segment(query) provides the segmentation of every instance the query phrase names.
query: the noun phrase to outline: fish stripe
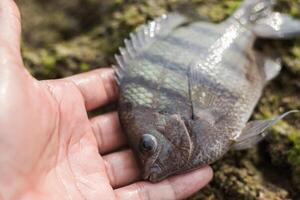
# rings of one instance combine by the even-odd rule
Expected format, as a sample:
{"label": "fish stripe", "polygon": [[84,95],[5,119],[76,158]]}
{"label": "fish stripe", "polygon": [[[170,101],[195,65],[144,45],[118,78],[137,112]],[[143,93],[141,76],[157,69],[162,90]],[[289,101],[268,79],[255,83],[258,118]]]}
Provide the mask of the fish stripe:
{"label": "fish stripe", "polygon": [[174,61],[172,61],[163,57],[163,55],[156,54],[149,52],[142,52],[144,53],[140,55],[138,59],[145,59],[151,63],[171,70],[176,72],[180,74],[184,73],[185,75],[186,71],[186,67],[184,67],[184,64],[178,63]]}
{"label": "fish stripe", "polygon": [[208,38],[206,37],[216,38],[220,36],[220,32],[221,32],[217,27],[216,25],[201,23],[194,23],[188,27],[186,27],[187,29],[193,31],[195,35],[196,34],[198,35],[203,34],[203,37]]}
{"label": "fish stripe", "polygon": [[[175,47],[180,48],[180,51],[184,51],[189,48],[189,53],[194,55],[195,56],[201,55],[203,52],[207,51],[207,47],[199,44],[200,43],[191,43],[190,41],[171,35],[166,38],[160,38],[162,44],[163,43],[167,43]],[[235,73],[239,73],[239,74],[243,73],[242,68],[238,67],[237,66],[236,59],[227,59],[227,57],[224,57],[222,63],[223,66],[225,66],[233,72]],[[245,51],[242,47],[242,46],[238,44],[234,44],[230,50],[230,54],[235,54],[236,58],[238,56],[245,56],[243,55]],[[175,57],[174,60],[176,59]]]}
{"label": "fish stripe", "polygon": [[[161,55],[152,53],[150,50],[148,52],[144,52],[140,57],[139,59],[141,60],[145,59],[153,65],[152,67],[158,69],[154,66],[158,66],[161,68],[166,68],[170,70],[171,70],[177,74],[181,75],[183,74],[187,74],[187,68],[186,64],[180,63],[174,58],[172,62],[171,60],[166,58],[165,54]],[[232,72],[239,73],[239,75],[244,72],[237,69],[244,69],[242,68],[237,68],[237,63],[233,62],[228,62],[222,61],[222,65],[232,69]],[[183,42],[176,43],[179,44],[185,45],[187,43],[181,38],[177,38],[173,36],[172,38],[176,38],[179,42],[180,40]],[[199,49],[198,45],[193,45],[195,49]],[[214,85],[216,83],[211,82],[210,85]],[[180,48],[187,48],[184,46]],[[207,79],[206,81],[212,81],[208,79]],[[223,90],[228,90],[225,88],[223,88]],[[163,40],[159,42],[163,43]],[[173,44],[175,48],[176,44]],[[177,45],[177,48],[181,46]],[[155,48],[159,48],[161,46],[159,46]],[[220,86],[216,86],[217,89]],[[153,51],[153,48],[150,49]],[[206,76],[204,75],[202,74],[202,76]],[[182,49],[181,50],[178,51],[182,51]],[[165,40],[168,41],[170,40]]]}
{"label": "fish stripe", "polygon": [[186,50],[187,49],[191,50],[194,54],[197,54],[202,53],[208,49],[206,47],[202,45],[198,45],[189,41],[185,40],[182,38],[177,37],[172,35],[171,35],[166,38],[165,38],[160,42],[165,42],[170,44],[171,45],[177,46],[181,48]]}
{"label": "fish stripe", "polygon": [[[216,94],[222,94],[222,98],[220,99],[226,100],[224,101],[230,100],[231,103],[232,101],[231,105],[234,105],[235,103],[239,98],[238,94],[236,94],[232,92],[222,85],[217,82],[214,78],[210,77],[206,74],[202,74],[201,72],[198,73],[193,75],[196,76],[197,76],[197,81],[195,84],[196,86],[198,82],[199,83],[198,85],[204,88],[209,91],[213,91]],[[188,78],[191,79],[191,77]],[[205,83],[205,85],[202,84]],[[216,97],[218,98],[217,95]],[[198,102],[193,102],[196,103]],[[200,96],[200,93],[199,94]]]}
{"label": "fish stripe", "polygon": [[133,77],[128,77],[128,79],[124,80],[124,85],[131,84],[133,84],[141,86],[150,90],[154,92],[157,92],[159,87],[159,92],[160,92],[164,94],[172,100],[176,99],[176,100],[187,103],[189,100],[187,96],[187,95],[180,94],[179,92],[174,90],[170,88],[167,88],[159,83],[153,82],[154,81],[143,79],[145,78],[140,76],[137,76]]}

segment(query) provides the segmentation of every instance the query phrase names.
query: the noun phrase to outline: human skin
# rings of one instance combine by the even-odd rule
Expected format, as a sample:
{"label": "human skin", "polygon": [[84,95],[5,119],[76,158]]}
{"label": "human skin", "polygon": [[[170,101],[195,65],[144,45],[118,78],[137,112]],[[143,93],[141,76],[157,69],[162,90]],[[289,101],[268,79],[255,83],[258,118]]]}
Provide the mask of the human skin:
{"label": "human skin", "polygon": [[105,68],[57,80],[38,81],[32,77],[24,67],[20,52],[20,13],[13,0],[0,0],[0,7],[0,147],[0,199],[38,200],[51,199],[85,200],[104,199],[129,199],[133,200],[156,199],[183,199],[197,191],[209,182],[212,177],[212,171],[210,167],[206,167],[181,175],[174,176],[155,184],[141,181],[141,173],[132,152],[127,146],[127,141],[120,127],[118,116],[116,112],[108,113],[89,119],[87,112],[116,100],[118,96],[118,91],[113,78],[113,71]]}

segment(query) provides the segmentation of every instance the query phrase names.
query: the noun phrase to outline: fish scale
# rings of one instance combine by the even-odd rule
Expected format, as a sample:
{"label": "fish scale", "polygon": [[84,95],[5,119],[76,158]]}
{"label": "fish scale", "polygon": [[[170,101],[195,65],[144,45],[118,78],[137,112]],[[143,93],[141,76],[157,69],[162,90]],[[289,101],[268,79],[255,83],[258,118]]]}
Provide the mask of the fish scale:
{"label": "fish scale", "polygon": [[277,58],[270,57],[254,48],[254,44],[257,38],[282,39],[300,36],[300,22],[286,15],[278,13],[272,11],[273,0],[246,0],[236,12],[222,23],[214,24],[206,22],[192,21],[177,13],[170,13],[139,27],[136,32],[131,34],[129,39],[125,40],[125,47],[120,49],[120,55],[116,55],[117,65],[115,67],[116,79],[120,88],[119,113],[121,124],[132,148],[141,164],[144,179],[156,182],[174,174],[182,173],[211,163],[219,159],[230,149],[245,149],[251,147],[264,138],[266,130],[275,123],[294,111],[290,111],[272,119],[253,121],[248,122],[250,116],[262,93],[264,86],[279,73],[281,67]]}

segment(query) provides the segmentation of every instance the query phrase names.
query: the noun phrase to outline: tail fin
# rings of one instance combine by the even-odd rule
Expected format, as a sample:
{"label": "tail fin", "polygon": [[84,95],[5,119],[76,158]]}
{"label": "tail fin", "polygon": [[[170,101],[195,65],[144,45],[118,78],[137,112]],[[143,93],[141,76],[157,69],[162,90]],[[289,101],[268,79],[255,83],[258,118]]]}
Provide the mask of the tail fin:
{"label": "tail fin", "polygon": [[256,24],[253,29],[254,33],[259,37],[263,38],[278,39],[290,39],[296,37],[300,37],[300,20],[294,19],[290,16],[276,12],[273,12],[266,17],[261,19],[256,22]]}
{"label": "tail fin", "polygon": [[237,19],[242,23],[245,24],[254,23],[258,20],[265,17],[266,16],[272,12],[273,4],[274,6],[275,2],[274,0],[245,0],[242,4],[240,8],[235,12],[233,16]]}
{"label": "tail fin", "polygon": [[285,14],[278,13],[273,11],[273,5],[275,4],[275,0],[245,0],[242,4],[240,8],[234,13],[233,17],[237,19],[241,23],[245,25],[251,25],[250,27],[252,28],[254,33],[259,37],[263,38],[278,39],[288,39],[300,36],[300,20],[293,19],[293,18]]}

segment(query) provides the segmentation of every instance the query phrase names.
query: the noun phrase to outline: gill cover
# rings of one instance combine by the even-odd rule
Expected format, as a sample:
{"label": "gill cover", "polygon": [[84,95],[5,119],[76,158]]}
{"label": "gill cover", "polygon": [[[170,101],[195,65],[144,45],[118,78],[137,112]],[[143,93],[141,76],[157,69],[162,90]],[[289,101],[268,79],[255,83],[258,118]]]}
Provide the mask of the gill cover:
{"label": "gill cover", "polygon": [[171,160],[178,161],[177,166],[181,167],[188,163],[192,153],[192,141],[184,122],[179,115],[171,115],[167,120],[165,126],[161,131],[166,139],[172,144],[174,151],[170,152],[170,156]]}

